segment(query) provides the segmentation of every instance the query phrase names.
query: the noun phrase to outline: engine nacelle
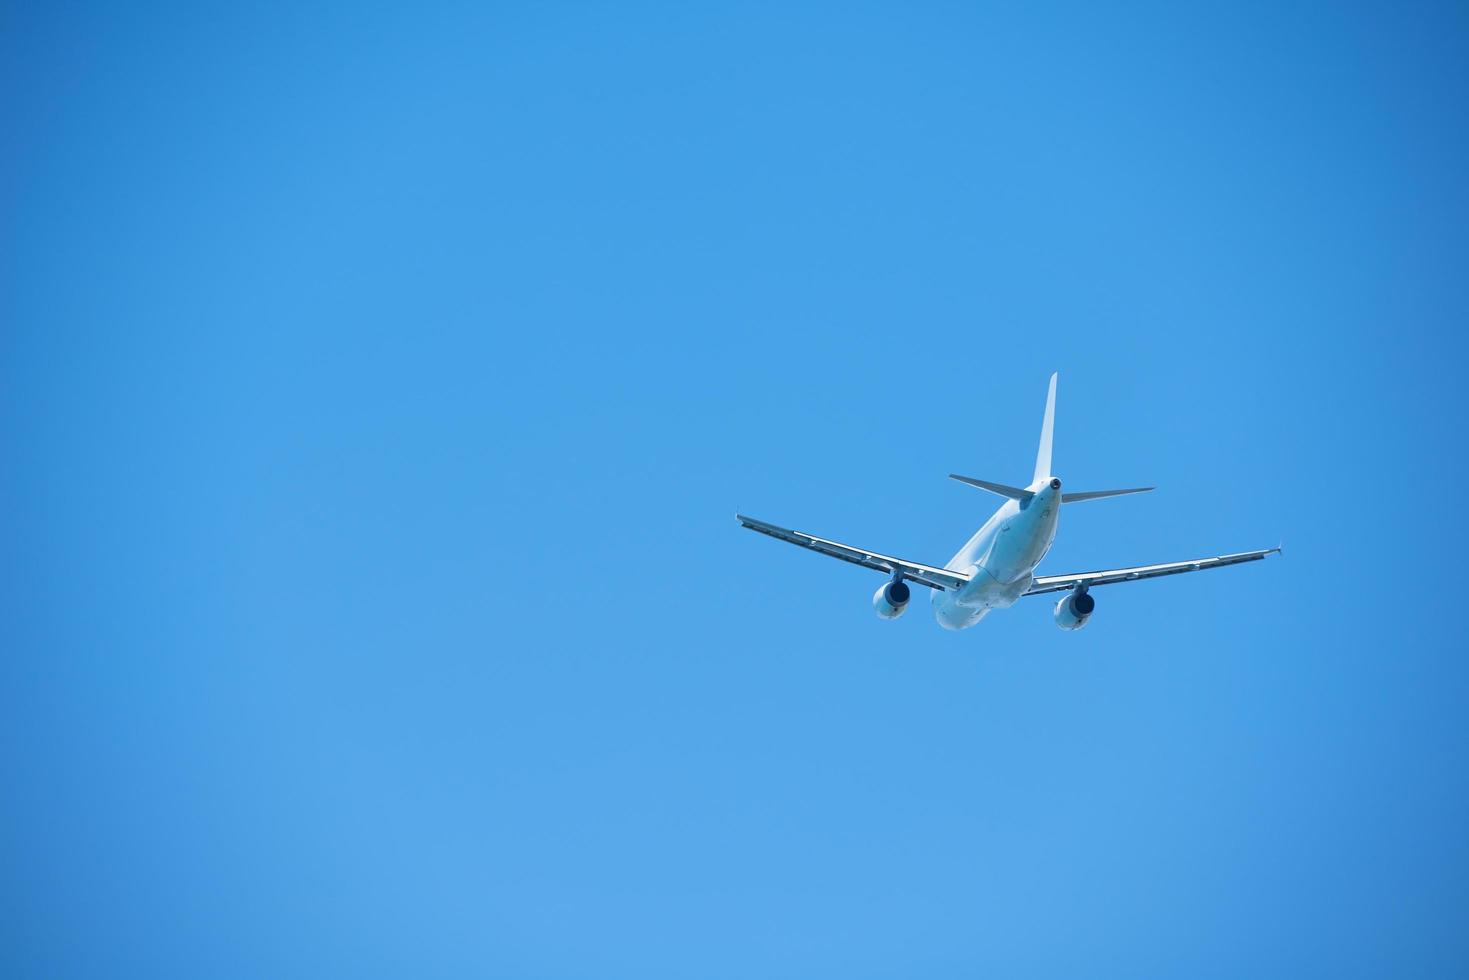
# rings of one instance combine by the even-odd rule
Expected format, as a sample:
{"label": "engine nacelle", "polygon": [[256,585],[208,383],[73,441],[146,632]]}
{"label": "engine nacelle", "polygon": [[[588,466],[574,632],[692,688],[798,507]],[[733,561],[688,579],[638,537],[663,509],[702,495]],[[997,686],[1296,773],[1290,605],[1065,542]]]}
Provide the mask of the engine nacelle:
{"label": "engine nacelle", "polygon": [[1095,608],[1095,599],[1087,592],[1079,589],[1062,597],[1055,606],[1054,617],[1057,626],[1064,630],[1078,630],[1086,624]]}
{"label": "engine nacelle", "polygon": [[885,583],[874,593],[872,601],[874,609],[879,618],[886,620],[896,619],[905,611],[911,598],[911,588],[900,579]]}

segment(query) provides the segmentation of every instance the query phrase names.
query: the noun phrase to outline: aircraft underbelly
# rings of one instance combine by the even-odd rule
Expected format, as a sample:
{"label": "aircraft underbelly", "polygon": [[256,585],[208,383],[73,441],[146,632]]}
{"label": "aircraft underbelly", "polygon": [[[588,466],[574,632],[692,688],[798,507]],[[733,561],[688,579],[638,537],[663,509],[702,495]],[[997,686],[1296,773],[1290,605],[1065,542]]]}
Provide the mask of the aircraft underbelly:
{"label": "aircraft underbelly", "polygon": [[946,629],[957,630],[973,626],[992,610],[1006,608],[1015,603],[1031,587],[1034,570],[1054,540],[1056,521],[1052,504],[1037,513],[1012,515],[997,527],[980,561],[969,570],[972,578],[964,588],[956,592],[933,593],[932,606],[936,621]]}
{"label": "aircraft underbelly", "polygon": [[982,566],[974,570],[972,580],[959,592],[934,592],[932,598],[933,614],[940,625],[952,630],[963,629],[976,624],[992,610],[1010,607],[1030,586],[1032,577],[1028,574],[1014,582],[1002,583],[993,578]]}

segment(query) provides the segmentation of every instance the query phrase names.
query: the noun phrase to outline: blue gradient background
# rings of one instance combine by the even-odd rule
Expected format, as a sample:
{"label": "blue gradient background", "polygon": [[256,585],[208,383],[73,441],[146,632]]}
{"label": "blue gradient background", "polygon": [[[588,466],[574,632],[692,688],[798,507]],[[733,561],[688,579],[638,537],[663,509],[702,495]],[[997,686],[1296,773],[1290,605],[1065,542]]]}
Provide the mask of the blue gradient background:
{"label": "blue gradient background", "polygon": [[[1462,5],[647,5],[16,5],[0,13],[0,669],[0,972],[13,977],[1019,977],[1462,976],[1469,967],[1469,673],[1462,625],[1469,229],[1469,27]],[[1070,571],[1286,544],[1285,557],[1245,568],[1103,590],[1090,628],[1064,635],[1036,599],[956,635],[919,613],[885,625],[867,607],[877,576],[740,531],[734,511],[941,564],[997,502],[943,478],[950,470],[1013,483],[1028,475],[1050,371],[1060,370],[1056,470],[1076,489],[1157,483],[1155,495],[1068,508],[1045,571]]]}

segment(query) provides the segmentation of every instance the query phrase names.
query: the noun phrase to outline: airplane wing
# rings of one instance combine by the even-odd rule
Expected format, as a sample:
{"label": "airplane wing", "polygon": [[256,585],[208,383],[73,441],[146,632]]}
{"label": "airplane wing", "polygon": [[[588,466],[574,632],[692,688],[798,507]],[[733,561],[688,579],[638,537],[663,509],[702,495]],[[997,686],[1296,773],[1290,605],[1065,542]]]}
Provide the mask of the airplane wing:
{"label": "airplane wing", "polygon": [[736,516],[744,527],[825,555],[889,574],[900,569],[904,579],[938,590],[956,590],[969,581],[969,577],[962,573],[899,559],[784,528],[742,515]]}
{"label": "airplane wing", "polygon": [[1279,553],[1281,548],[1269,549],[1170,563],[1056,576],[1039,576],[1034,579],[1032,586],[1024,595],[1034,595],[1071,589],[1084,582],[1088,587],[1164,576],[1219,567],[1260,560],[1271,554]]}

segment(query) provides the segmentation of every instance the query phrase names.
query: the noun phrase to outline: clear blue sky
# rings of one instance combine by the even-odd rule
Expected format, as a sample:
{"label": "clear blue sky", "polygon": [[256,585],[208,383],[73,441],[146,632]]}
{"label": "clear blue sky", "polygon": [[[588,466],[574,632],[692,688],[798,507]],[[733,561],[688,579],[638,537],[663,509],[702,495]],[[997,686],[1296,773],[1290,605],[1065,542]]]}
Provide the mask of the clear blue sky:
{"label": "clear blue sky", "polygon": [[[1457,5],[870,5],[108,5],[12,3],[0,21],[0,973],[41,977],[513,977],[517,978],[1462,976],[1469,968],[1469,664],[1462,628],[1469,239],[1469,24]],[[955,635],[921,611],[881,624],[867,606],[878,577],[739,530],[735,511],[941,564],[996,503],[944,474],[1018,482],[1030,472],[1048,373],[1060,371],[1055,466],[1074,489],[1158,484],[1157,494],[1068,508],[1047,571],[1188,558],[1285,542],[1285,557],[1249,567],[1103,590],[1089,628],[1064,635],[1037,599]]]}

